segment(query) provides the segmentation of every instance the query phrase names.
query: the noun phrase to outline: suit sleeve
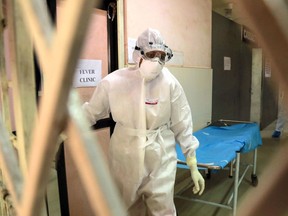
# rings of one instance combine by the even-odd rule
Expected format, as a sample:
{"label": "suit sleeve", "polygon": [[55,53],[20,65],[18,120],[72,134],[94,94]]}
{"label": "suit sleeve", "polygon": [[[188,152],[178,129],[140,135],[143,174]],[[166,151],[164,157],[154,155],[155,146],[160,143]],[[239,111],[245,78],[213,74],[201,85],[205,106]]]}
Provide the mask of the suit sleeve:
{"label": "suit sleeve", "polygon": [[186,97],[184,91],[182,87],[178,81],[177,80],[175,85],[171,90],[171,130],[174,132],[176,141],[180,146],[184,155],[187,157],[188,156],[196,156],[195,151],[198,147],[199,146],[199,142],[195,136],[193,136],[193,126],[191,110]]}
{"label": "suit sleeve", "polygon": [[110,112],[109,100],[108,89],[109,85],[107,81],[103,80],[102,80],[97,86],[93,93],[93,94],[89,102],[85,102],[82,106],[84,112],[90,124],[93,125],[100,119],[102,119],[108,116]]}

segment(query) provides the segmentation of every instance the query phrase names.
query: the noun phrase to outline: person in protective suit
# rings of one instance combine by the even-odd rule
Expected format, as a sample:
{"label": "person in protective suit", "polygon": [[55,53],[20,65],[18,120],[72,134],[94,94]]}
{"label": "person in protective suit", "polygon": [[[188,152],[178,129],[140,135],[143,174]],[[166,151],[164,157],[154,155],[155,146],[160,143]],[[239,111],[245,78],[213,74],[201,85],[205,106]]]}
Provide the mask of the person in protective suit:
{"label": "person in protective suit", "polygon": [[194,183],[193,192],[202,194],[205,187],[204,179],[198,170],[195,151],[199,144],[198,139],[192,135],[193,129],[191,111],[184,92],[180,84],[164,65],[173,56],[172,52],[164,42],[158,30],[149,28],[138,37],[133,55],[136,66],[117,70],[100,81],[89,102],[83,103],[83,108],[92,125],[98,120],[107,116],[111,112],[116,125],[110,141],[109,152],[109,159],[111,171],[126,206],[128,214],[133,216],[146,215],[172,216],[177,215],[173,199],[177,164],[176,143],[180,145],[191,171],[191,176]]}
{"label": "person in protective suit", "polygon": [[285,104],[286,106],[286,102],[287,98],[285,98],[284,89],[283,91],[281,87],[279,95],[278,108],[278,113],[275,128],[274,132],[272,134],[272,138],[280,138],[281,134],[282,133],[284,128],[287,121],[287,119],[288,113]]}

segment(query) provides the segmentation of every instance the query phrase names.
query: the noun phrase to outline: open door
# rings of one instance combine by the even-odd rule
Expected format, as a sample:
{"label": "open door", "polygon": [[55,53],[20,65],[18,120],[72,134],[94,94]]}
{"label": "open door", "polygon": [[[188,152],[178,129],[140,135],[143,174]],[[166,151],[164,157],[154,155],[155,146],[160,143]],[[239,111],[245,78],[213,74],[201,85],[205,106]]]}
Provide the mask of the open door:
{"label": "open door", "polygon": [[[75,72],[74,85],[78,92],[83,103],[89,100],[97,86],[97,84],[101,79],[118,68],[117,34],[117,25],[116,0],[103,1],[103,2],[100,8],[94,8],[89,28],[87,33],[85,42],[77,68]],[[92,210],[88,203],[88,199],[80,180],[78,172],[70,153],[69,149],[65,143],[69,142],[69,138],[60,147],[57,160],[61,210],[61,215],[81,216],[92,215]],[[104,155],[108,156],[108,150],[111,133],[112,134],[115,124],[111,116],[107,116],[106,118],[99,121],[94,125],[92,126],[91,131],[96,137],[103,150]],[[57,1],[57,20],[61,20],[61,8],[65,6],[66,1]],[[62,28],[58,24],[57,28]]]}
{"label": "open door", "polygon": [[277,119],[278,109],[278,91],[279,91],[276,81],[274,76],[273,78],[273,68],[271,67],[271,63],[268,57],[263,56],[262,77],[262,97],[261,104],[260,129],[262,129],[266,127],[270,124]]}

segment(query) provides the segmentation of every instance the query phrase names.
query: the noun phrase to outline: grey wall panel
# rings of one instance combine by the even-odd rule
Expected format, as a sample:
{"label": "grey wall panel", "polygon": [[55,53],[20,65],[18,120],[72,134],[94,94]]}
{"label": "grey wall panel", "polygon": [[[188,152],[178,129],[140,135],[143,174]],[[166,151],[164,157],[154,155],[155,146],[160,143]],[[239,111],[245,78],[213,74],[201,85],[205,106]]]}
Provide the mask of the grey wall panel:
{"label": "grey wall panel", "polygon": [[[212,11],[212,58],[213,80],[212,107],[212,120],[223,119],[250,120],[250,101],[251,73],[252,51],[248,46],[241,41],[241,26],[230,20]],[[231,70],[224,70],[224,57],[227,57],[231,59]]]}

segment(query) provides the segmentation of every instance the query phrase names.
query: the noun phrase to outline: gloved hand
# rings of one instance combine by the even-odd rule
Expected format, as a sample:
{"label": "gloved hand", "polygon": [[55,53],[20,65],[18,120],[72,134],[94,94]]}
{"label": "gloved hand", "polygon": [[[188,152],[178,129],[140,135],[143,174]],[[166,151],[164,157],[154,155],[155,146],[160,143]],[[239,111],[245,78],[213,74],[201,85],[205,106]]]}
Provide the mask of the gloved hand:
{"label": "gloved hand", "polygon": [[195,195],[196,193],[197,195],[198,191],[200,196],[203,192],[205,188],[205,181],[203,177],[198,170],[197,165],[197,161],[195,156],[191,156],[193,157],[187,157],[186,164],[190,167],[191,177],[194,183],[193,192]]}

